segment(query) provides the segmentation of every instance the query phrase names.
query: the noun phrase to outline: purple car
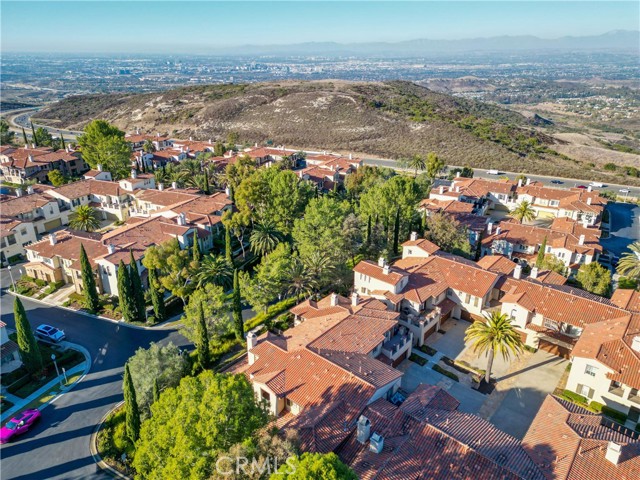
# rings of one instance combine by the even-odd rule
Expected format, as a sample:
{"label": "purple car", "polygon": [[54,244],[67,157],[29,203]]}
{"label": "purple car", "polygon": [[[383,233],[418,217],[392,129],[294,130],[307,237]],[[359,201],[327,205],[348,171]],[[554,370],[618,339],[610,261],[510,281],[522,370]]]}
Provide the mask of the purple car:
{"label": "purple car", "polygon": [[8,421],[5,426],[0,429],[0,445],[8,442],[15,436],[20,435],[26,432],[40,419],[41,415],[40,411],[36,409],[30,409],[25,411]]}

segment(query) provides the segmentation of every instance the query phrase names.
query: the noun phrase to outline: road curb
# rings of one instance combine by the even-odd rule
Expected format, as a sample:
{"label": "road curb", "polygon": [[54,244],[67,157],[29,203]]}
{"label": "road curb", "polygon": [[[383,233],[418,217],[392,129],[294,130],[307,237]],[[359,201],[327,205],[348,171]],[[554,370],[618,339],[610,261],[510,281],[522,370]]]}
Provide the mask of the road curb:
{"label": "road curb", "polygon": [[13,292],[7,288],[7,293],[16,297],[35,302],[50,307],[62,309],[91,318],[97,318],[103,320],[132,329],[154,331],[168,330],[161,327],[167,321],[152,327],[148,327],[133,325],[122,320],[116,320],[106,317],[89,313],[60,305],[54,305],[50,303],[24,295]]}
{"label": "road curb", "polygon": [[131,477],[129,477],[107,464],[100,455],[97,448],[97,435],[102,428],[108,416],[113,412],[124,404],[124,401],[121,401],[108,411],[104,415],[94,429],[90,438],[90,452],[94,461],[99,468],[113,477],[122,479],[131,480]]}

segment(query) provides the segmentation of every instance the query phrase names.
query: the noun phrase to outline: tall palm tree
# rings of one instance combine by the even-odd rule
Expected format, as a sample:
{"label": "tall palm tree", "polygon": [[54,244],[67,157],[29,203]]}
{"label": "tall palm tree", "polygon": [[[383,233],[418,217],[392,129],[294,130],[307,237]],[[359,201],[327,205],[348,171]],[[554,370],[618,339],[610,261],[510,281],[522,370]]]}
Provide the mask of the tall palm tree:
{"label": "tall palm tree", "polygon": [[316,280],[314,288],[318,288],[324,285],[326,279],[331,279],[335,276],[334,274],[336,269],[334,264],[330,255],[315,249],[310,255],[306,256],[301,260],[308,274],[309,275]]}
{"label": "tall palm tree", "polygon": [[179,170],[187,172],[188,177],[194,177],[202,172],[202,162],[197,159],[186,159],[181,162],[179,166]]}
{"label": "tall palm tree", "polygon": [[403,159],[400,162],[402,167],[414,170],[414,176],[418,177],[417,176],[418,170],[425,170],[427,166],[427,163],[424,157],[416,154],[409,158]]}
{"label": "tall palm tree", "polygon": [[307,271],[305,266],[300,259],[295,257],[288,272],[289,286],[287,293],[290,295],[295,295],[298,301],[300,297],[311,293],[316,286],[316,281]]}
{"label": "tall palm tree", "polygon": [[152,153],[156,151],[156,149],[152,141],[150,140],[146,140],[143,145],[143,151],[147,153]]}
{"label": "tall palm tree", "polygon": [[98,218],[96,209],[88,205],[82,205],[77,207],[75,211],[69,216],[69,224],[73,229],[91,232],[96,230],[101,226]]}
{"label": "tall palm tree", "polygon": [[221,286],[226,289],[231,288],[233,276],[233,268],[226,260],[223,256],[219,255],[210,254],[204,257],[194,278],[200,288],[207,283],[212,283]]}
{"label": "tall palm tree", "polygon": [[277,245],[283,240],[282,233],[278,231],[274,222],[270,219],[267,219],[262,222],[255,224],[251,233],[250,238],[251,251],[256,254],[262,256],[267,254],[274,250]]}
{"label": "tall palm tree", "polygon": [[532,208],[531,203],[526,200],[522,200],[510,213],[510,216],[517,219],[520,222],[533,220],[535,217],[535,210]]}
{"label": "tall palm tree", "polygon": [[617,272],[618,274],[632,278],[636,280],[640,280],[640,242],[635,242],[628,246],[629,251],[622,254],[617,266]]}
{"label": "tall palm tree", "polygon": [[485,353],[488,357],[487,366],[485,376],[485,381],[489,384],[494,357],[496,352],[500,353],[505,361],[509,359],[513,355],[518,356],[523,349],[523,345],[520,335],[514,328],[509,317],[505,314],[495,311],[489,315],[485,315],[487,321],[475,321],[471,326],[467,328],[465,336],[465,342],[472,342],[474,346],[474,352]]}

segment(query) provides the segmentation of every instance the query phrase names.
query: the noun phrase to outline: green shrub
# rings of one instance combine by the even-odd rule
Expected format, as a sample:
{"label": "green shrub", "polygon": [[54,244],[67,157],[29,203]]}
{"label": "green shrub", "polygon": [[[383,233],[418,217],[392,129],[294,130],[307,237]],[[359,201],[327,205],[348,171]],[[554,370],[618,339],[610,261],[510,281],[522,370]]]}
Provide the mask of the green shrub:
{"label": "green shrub", "polygon": [[261,312],[244,324],[244,330],[248,331],[260,325],[282,313],[297,304],[297,298],[294,297],[288,298],[268,307],[267,312]]}
{"label": "green shrub", "polygon": [[537,349],[528,345],[524,345],[523,349],[524,348],[527,351],[533,353],[537,352]]}
{"label": "green shrub", "polygon": [[605,407],[605,405],[601,403],[595,401],[591,401],[590,405],[589,403],[589,408],[595,412],[600,413],[602,412],[603,407]]}
{"label": "green shrub", "polygon": [[423,346],[419,347],[420,351],[430,356],[434,356],[437,352],[437,350],[427,345],[421,345]]}
{"label": "green shrub", "polygon": [[582,405],[587,406],[589,402],[587,398],[583,396],[569,390],[564,390],[562,393],[562,397],[575,403],[581,404]]}
{"label": "green shrub", "polygon": [[618,422],[619,423],[624,424],[627,419],[627,415],[619,411],[605,405],[601,409],[602,414]]}
{"label": "green shrub", "polygon": [[112,413],[106,420],[103,427],[98,434],[97,443],[97,447],[100,454],[104,459],[119,462],[123,453],[126,453],[127,457],[131,458],[135,450],[135,448],[126,435],[125,428],[126,423],[125,418],[126,414],[124,408],[120,409]]}
{"label": "green shrub", "polygon": [[420,366],[424,366],[427,362],[428,361],[424,358],[415,354],[416,353],[412,353],[409,358],[409,360],[414,362],[420,365]]}
{"label": "green shrub", "polygon": [[459,382],[459,377],[455,374],[443,368],[436,364],[431,368],[441,374],[446,376],[458,382]]}
{"label": "green shrub", "polygon": [[22,366],[11,372],[2,374],[0,377],[0,379],[2,386],[8,386],[17,380],[27,375],[28,375],[28,371]]}
{"label": "green shrub", "polygon": [[39,287],[43,287],[47,285],[47,282],[41,279],[35,279],[34,281]]}

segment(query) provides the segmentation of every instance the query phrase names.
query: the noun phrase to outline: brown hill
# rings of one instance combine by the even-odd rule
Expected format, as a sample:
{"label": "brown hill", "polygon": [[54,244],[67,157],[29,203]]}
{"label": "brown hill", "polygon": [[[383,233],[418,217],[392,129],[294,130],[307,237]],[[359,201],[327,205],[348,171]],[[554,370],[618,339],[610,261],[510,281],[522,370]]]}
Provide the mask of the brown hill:
{"label": "brown hill", "polygon": [[71,97],[42,110],[37,116],[43,121],[72,129],[80,129],[91,119],[104,118],[127,132],[139,128],[144,131],[168,133],[176,137],[223,138],[230,131],[238,132],[241,140],[250,143],[268,140],[289,146],[345,151],[374,156],[397,158],[433,151],[443,157],[448,164],[567,176],[569,172],[576,169],[576,162],[555,152],[552,145],[559,142],[533,126],[527,118],[513,111],[476,101],[461,99],[433,91],[409,82],[361,83],[340,81],[322,81],[314,82],[290,81],[252,84],[196,86],[155,93],[95,95]]}

